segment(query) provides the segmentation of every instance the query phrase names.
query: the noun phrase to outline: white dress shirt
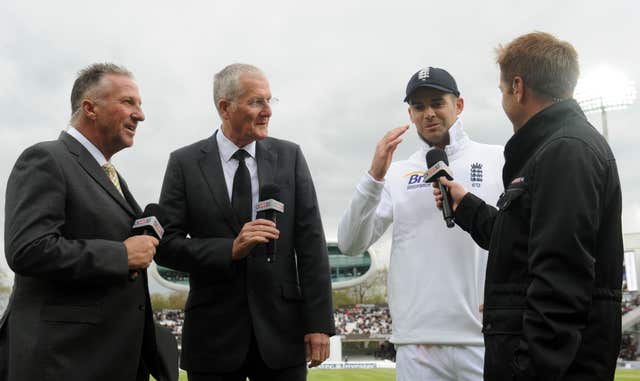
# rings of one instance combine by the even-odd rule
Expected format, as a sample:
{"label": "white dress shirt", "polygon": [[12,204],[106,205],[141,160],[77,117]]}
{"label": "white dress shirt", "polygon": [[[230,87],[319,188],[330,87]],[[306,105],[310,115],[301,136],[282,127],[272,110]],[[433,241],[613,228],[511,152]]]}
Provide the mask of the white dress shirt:
{"label": "white dress shirt", "polygon": [[99,165],[101,167],[108,162],[104,156],[98,148],[91,142],[78,130],[73,127],[69,127],[67,133],[77,140],[82,146],[86,148]]}

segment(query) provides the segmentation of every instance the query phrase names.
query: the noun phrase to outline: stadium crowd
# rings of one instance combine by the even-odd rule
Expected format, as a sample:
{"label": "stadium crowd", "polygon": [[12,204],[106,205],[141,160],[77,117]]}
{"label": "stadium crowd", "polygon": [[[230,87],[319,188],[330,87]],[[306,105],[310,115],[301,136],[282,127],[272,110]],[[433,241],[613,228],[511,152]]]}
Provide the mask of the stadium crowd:
{"label": "stadium crowd", "polygon": [[334,316],[337,333],[344,336],[355,335],[362,335],[374,338],[379,337],[388,337],[391,333],[391,319],[388,306],[366,305],[354,305],[356,306],[345,308],[339,308],[334,311]]}
{"label": "stadium crowd", "polygon": [[[353,335],[366,336],[374,338],[387,337],[391,334],[391,319],[388,306],[365,305],[356,305],[356,306],[345,308],[339,308],[334,311],[334,317],[338,334],[345,336]],[[155,317],[159,324],[168,328],[179,338],[182,333],[182,327],[184,319],[184,310],[164,309],[159,311],[155,312]]]}
{"label": "stadium crowd", "polygon": [[178,344],[178,348],[182,348],[181,347],[182,330],[184,321],[184,310],[180,309],[165,309],[154,312],[154,316],[159,325],[163,326],[169,329],[176,338]]}
{"label": "stadium crowd", "polygon": [[[621,346],[619,356],[620,359],[631,361],[637,361],[640,356],[638,352],[638,338],[636,332],[624,332],[622,336]],[[623,298],[621,306],[622,312],[623,315],[632,310],[640,306],[640,293],[625,291],[623,294]],[[623,289],[626,289],[626,284],[623,282]]]}
{"label": "stadium crowd", "polygon": [[639,306],[640,306],[640,293],[637,293],[625,292],[625,294],[622,301],[622,313],[623,315]]}
{"label": "stadium crowd", "polygon": [[[392,320],[387,306],[364,304],[341,308],[337,308],[334,312],[337,333],[347,338],[352,337],[388,338],[391,333],[391,326]],[[184,310],[166,309],[155,312],[155,317],[159,324],[170,329],[180,345],[184,315]],[[626,360],[636,361],[640,356],[638,352],[638,340],[635,333],[623,333],[619,358]],[[625,292],[622,304],[622,315],[640,306],[640,293]],[[375,357],[393,359],[396,355],[392,344],[381,346]]]}

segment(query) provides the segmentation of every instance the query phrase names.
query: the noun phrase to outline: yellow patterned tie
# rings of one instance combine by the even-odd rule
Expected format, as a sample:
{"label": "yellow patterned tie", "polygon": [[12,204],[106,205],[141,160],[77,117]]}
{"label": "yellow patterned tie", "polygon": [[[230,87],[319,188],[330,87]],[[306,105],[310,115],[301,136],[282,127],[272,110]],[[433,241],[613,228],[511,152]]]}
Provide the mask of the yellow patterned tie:
{"label": "yellow patterned tie", "polygon": [[109,179],[124,198],[124,196],[120,185],[118,176],[114,166],[111,163],[107,162],[102,167],[106,173]]}

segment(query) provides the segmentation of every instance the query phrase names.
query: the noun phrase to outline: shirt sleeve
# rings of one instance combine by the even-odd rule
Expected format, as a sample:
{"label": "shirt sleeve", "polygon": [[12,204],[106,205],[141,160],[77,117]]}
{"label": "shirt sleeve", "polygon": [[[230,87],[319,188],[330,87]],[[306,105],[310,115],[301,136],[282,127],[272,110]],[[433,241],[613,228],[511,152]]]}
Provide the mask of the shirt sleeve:
{"label": "shirt sleeve", "polygon": [[357,255],[363,252],[378,240],[393,220],[393,212],[391,196],[386,182],[375,181],[368,173],[363,176],[354,193],[353,197],[340,222],[338,229],[338,245],[342,253],[349,255]]}
{"label": "shirt sleeve", "polygon": [[471,193],[467,193],[463,198],[455,211],[454,218],[455,222],[460,228],[469,233],[476,244],[486,250],[489,249],[493,227],[498,211],[495,207],[486,204],[483,200]]}

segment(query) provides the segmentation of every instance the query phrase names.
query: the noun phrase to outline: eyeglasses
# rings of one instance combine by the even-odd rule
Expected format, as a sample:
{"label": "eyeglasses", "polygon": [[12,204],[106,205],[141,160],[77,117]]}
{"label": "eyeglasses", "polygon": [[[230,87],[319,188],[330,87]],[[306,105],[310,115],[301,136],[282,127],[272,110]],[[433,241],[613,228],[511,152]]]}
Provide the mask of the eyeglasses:
{"label": "eyeglasses", "polygon": [[262,109],[266,107],[268,105],[272,107],[278,104],[279,100],[278,98],[273,97],[269,99],[261,98],[255,98],[251,100],[247,103],[249,107],[256,109]]}

